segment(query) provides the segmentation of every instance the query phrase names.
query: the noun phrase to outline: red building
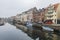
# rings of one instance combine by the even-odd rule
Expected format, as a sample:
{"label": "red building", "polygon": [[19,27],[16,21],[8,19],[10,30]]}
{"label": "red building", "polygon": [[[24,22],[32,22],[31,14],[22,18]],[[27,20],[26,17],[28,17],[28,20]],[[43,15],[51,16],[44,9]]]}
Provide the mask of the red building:
{"label": "red building", "polygon": [[39,10],[38,11],[33,13],[33,21],[37,23],[39,22],[43,22],[44,19],[45,9],[43,8]]}

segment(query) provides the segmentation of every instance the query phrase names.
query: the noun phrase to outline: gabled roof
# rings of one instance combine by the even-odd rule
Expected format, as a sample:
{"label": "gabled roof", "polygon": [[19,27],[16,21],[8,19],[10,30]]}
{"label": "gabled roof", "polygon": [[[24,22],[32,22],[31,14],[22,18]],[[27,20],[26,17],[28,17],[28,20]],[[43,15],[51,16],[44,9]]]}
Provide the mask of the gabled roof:
{"label": "gabled roof", "polygon": [[[51,5],[51,4],[49,5],[54,6],[54,10],[56,11],[58,7],[60,4],[60,3],[58,3]],[[49,6],[44,9],[47,10],[48,10]]]}
{"label": "gabled roof", "polygon": [[56,3],[56,4],[51,5],[54,6],[55,11],[56,11],[58,7],[60,4],[60,3]]}

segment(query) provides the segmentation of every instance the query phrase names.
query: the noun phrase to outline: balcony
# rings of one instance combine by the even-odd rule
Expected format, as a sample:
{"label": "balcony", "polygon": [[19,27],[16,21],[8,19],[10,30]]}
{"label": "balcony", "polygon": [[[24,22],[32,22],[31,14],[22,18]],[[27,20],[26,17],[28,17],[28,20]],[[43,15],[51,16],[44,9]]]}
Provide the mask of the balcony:
{"label": "balcony", "polygon": [[45,14],[46,17],[52,16],[53,18],[53,14]]}

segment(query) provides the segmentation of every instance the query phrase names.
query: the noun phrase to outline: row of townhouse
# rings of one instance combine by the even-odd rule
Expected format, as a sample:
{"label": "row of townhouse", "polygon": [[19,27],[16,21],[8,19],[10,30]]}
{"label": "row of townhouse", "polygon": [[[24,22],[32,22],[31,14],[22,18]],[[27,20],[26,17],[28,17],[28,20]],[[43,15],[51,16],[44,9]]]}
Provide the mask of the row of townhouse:
{"label": "row of townhouse", "polygon": [[44,18],[44,9],[45,11],[44,7],[43,9],[36,10],[38,9],[35,7],[33,8],[32,8],[27,11],[23,12],[20,14],[18,14],[16,15],[21,22],[31,21],[32,22],[42,22],[42,21]]}
{"label": "row of townhouse", "polygon": [[47,20],[47,21],[50,20],[55,24],[56,24],[60,23],[60,3],[56,3],[58,4],[53,4],[52,6],[51,3],[48,7],[37,10],[37,8],[36,7],[32,8],[27,11],[20,13],[22,14],[17,14],[16,16],[17,20],[21,20],[19,21],[23,22],[29,21],[34,22],[43,22]]}

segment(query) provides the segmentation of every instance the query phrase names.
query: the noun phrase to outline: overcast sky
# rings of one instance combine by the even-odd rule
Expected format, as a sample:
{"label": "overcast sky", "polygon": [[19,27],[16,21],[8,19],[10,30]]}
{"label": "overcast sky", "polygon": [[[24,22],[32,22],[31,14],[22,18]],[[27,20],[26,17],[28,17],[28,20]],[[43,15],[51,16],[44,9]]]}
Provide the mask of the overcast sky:
{"label": "overcast sky", "polygon": [[27,10],[36,6],[38,9],[41,8],[47,7],[49,4],[58,3],[60,3],[60,0],[0,0],[0,17],[8,17],[13,16]]}

